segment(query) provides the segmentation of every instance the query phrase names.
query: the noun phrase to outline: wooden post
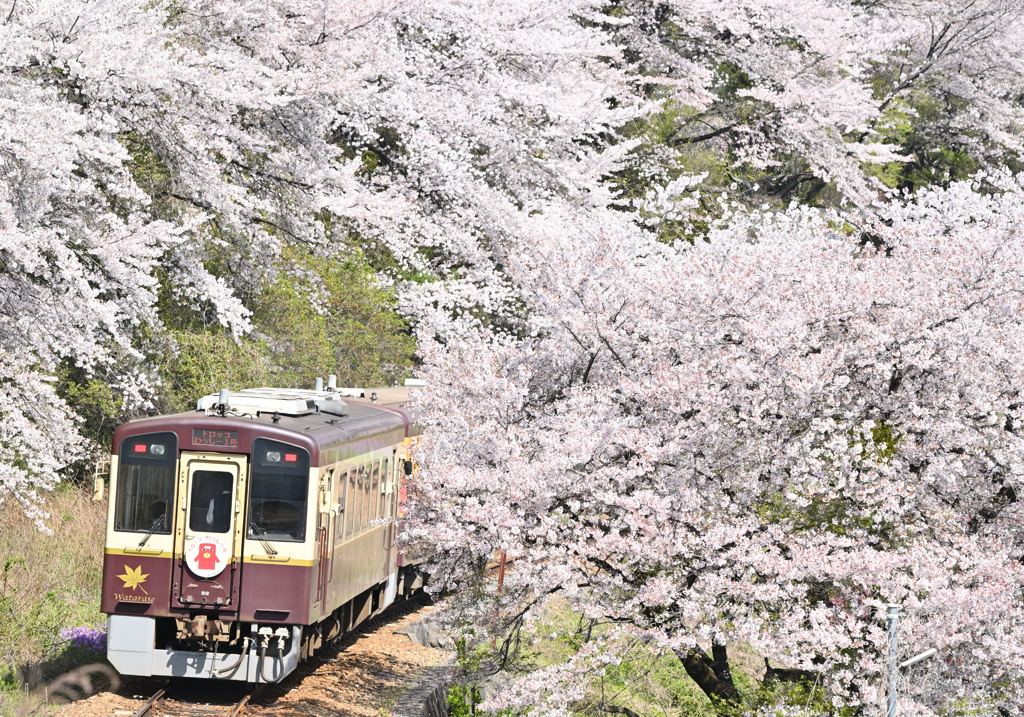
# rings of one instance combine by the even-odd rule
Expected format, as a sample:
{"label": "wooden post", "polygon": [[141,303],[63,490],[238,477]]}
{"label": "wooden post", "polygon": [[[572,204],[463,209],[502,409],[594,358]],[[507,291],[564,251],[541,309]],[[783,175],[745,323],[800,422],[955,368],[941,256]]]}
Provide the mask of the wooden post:
{"label": "wooden post", "polygon": [[[506,564],[506,552],[501,550],[501,556],[500,558],[497,591],[497,595],[500,602],[500,597],[502,590]],[[497,604],[495,611],[495,623],[497,626],[500,610],[500,604]],[[496,634],[492,638],[492,649],[496,648]]]}
{"label": "wooden post", "polygon": [[500,560],[498,580],[497,593],[500,596],[502,589],[505,572],[506,564],[506,552],[502,550]]}

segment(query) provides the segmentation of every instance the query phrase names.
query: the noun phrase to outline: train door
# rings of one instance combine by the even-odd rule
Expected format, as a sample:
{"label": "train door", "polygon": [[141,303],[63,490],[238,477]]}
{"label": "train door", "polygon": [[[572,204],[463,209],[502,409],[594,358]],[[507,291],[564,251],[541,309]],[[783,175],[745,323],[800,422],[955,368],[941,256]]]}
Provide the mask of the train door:
{"label": "train door", "polygon": [[320,604],[320,611],[322,615],[328,612],[327,607],[329,588],[333,570],[332,559],[333,555],[331,535],[333,527],[331,505],[333,489],[333,470],[329,470],[321,479],[318,493],[317,512],[317,532],[318,564],[316,601]]}
{"label": "train door", "polygon": [[246,456],[218,455],[183,452],[181,456],[178,494],[179,498],[175,522],[175,578],[172,597],[177,606],[194,607],[205,606],[230,606],[237,609],[242,550],[243,527],[240,518],[241,498],[246,495],[247,461]]}
{"label": "train door", "polygon": [[397,451],[393,450],[390,459],[385,459],[384,483],[382,489],[384,505],[383,516],[385,520],[384,543],[383,548],[388,551],[394,546],[395,538],[395,478],[397,474]]}

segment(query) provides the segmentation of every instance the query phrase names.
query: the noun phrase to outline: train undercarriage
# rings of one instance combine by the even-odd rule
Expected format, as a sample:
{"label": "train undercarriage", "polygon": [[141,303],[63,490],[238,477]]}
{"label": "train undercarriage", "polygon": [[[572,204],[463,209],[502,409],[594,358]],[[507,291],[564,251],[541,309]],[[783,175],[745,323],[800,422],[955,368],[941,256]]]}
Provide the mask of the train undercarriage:
{"label": "train undercarriage", "polygon": [[390,580],[360,594],[314,625],[294,625],[224,620],[216,612],[198,611],[186,617],[149,617],[137,615],[113,614],[108,616],[108,659],[121,674],[143,676],[190,677],[264,683],[278,683],[325,643],[350,631],[394,604],[410,597],[423,587],[423,577],[415,565],[399,567]]}

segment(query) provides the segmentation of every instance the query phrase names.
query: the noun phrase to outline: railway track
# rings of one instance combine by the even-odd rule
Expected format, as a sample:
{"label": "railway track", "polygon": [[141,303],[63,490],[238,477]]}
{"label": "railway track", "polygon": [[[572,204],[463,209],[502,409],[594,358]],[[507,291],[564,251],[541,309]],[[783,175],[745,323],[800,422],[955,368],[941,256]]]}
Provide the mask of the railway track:
{"label": "railway track", "polygon": [[175,682],[168,682],[147,700],[133,716],[138,717],[238,717],[249,703],[251,699],[263,690],[265,686],[261,685],[246,694],[231,705],[199,704],[172,699],[168,694],[173,692],[180,686]]}
{"label": "railway track", "polygon": [[[262,683],[254,687],[238,682],[170,678],[134,713],[133,717],[240,717],[251,701],[268,697],[272,699],[279,685],[275,683]],[[410,613],[417,611],[430,602],[425,593],[419,592],[410,598],[399,601],[351,632],[345,633],[329,643],[335,648],[325,650],[285,678],[299,682],[319,665],[336,660],[344,641],[355,641],[363,634],[374,631],[381,626],[400,620]],[[225,697],[225,692],[233,697],[243,690],[247,692],[233,703],[220,703]],[[409,639],[403,635],[400,641],[404,642]]]}
{"label": "railway track", "polygon": [[450,658],[450,653],[413,642],[408,635],[394,630],[428,618],[433,610],[426,595],[418,594],[407,600],[398,602],[376,617],[325,645],[314,658],[303,663],[279,684],[266,684],[254,692],[254,685],[238,681],[171,678],[129,678],[115,691],[101,690],[89,697],[67,704],[56,717],[182,717],[291,717],[302,715],[309,717],[334,717],[351,714],[378,714],[392,706],[397,698],[416,682],[421,671]]}

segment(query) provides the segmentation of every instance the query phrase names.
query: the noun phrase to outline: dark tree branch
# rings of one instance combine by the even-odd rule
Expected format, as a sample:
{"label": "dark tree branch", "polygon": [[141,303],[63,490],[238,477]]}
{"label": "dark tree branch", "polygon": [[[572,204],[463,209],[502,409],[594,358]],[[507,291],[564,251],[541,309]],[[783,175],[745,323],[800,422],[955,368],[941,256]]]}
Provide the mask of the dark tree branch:
{"label": "dark tree branch", "polygon": [[591,354],[590,358],[582,378],[582,383],[585,384],[587,383],[589,378],[590,372],[598,355],[599,350]]}
{"label": "dark tree branch", "polygon": [[624,715],[627,717],[641,717],[636,712],[626,707],[614,705],[602,704],[601,708],[604,712],[612,714],[619,714]]}
{"label": "dark tree branch", "polygon": [[681,145],[694,144],[712,139],[728,132],[732,130],[744,122],[737,122],[725,126],[704,134],[690,137],[677,138],[679,131],[673,133],[664,141],[671,147],[677,147]]}
{"label": "dark tree branch", "polygon": [[624,362],[615,350],[611,345],[609,341],[602,335],[599,332],[598,335],[601,340],[607,347],[609,349],[613,356],[623,368],[628,368]]}
{"label": "dark tree branch", "polygon": [[774,668],[769,664],[769,659],[765,657],[766,672],[762,682],[765,684],[770,684],[774,682],[789,682],[812,681],[817,677],[816,673],[807,670],[784,668]]}

